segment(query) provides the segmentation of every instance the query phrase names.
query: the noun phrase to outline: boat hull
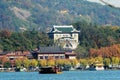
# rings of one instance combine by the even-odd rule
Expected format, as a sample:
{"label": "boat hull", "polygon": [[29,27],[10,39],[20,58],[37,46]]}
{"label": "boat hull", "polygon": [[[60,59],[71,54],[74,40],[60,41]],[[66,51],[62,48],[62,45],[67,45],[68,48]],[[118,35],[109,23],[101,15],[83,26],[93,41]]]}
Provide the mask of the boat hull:
{"label": "boat hull", "polygon": [[40,69],[39,73],[42,74],[61,74],[62,72],[60,68],[56,67],[43,67],[45,68],[40,68]]}

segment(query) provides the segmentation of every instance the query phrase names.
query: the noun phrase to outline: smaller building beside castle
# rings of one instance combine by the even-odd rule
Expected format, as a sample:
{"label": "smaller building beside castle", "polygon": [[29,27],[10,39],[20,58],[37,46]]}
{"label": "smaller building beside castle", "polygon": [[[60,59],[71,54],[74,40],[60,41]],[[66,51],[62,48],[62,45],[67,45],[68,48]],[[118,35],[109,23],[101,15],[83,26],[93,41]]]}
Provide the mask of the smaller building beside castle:
{"label": "smaller building beside castle", "polygon": [[79,39],[79,32],[81,31],[76,30],[72,25],[62,26],[58,26],[54,25],[51,31],[48,33],[50,38],[54,39],[54,43],[58,45],[59,46],[60,46],[65,49],[69,49],[73,50],[76,49],[79,43],[78,37]]}
{"label": "smaller building beside castle", "polygon": [[32,51],[32,54],[34,58],[39,60],[46,59],[75,59],[76,57],[76,53],[73,51],[66,51],[62,48],[59,46],[48,46],[46,47],[40,47],[36,50]]}

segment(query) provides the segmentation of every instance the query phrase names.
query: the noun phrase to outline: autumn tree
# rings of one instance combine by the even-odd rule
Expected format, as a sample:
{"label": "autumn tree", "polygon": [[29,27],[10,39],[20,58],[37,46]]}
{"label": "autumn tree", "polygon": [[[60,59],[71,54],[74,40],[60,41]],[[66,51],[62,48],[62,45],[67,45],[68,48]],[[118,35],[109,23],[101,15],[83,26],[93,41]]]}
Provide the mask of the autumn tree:
{"label": "autumn tree", "polygon": [[64,63],[62,64],[67,65],[71,66],[71,63],[69,59],[64,59]]}
{"label": "autumn tree", "polygon": [[88,64],[88,60],[86,59],[81,59],[79,60],[80,64],[80,65],[85,66],[89,65]]}
{"label": "autumn tree", "polygon": [[78,64],[78,60],[76,59],[70,59],[71,65],[74,67]]}
{"label": "autumn tree", "polygon": [[45,60],[39,60],[39,64],[38,62],[39,66],[43,67],[46,66],[47,66],[47,60],[43,59]]}
{"label": "autumn tree", "polygon": [[105,66],[109,66],[111,62],[110,59],[111,58],[105,58],[104,57],[103,62]]}
{"label": "autumn tree", "polygon": [[95,61],[95,58],[89,58],[88,61],[89,66],[90,65],[95,63],[96,59]]}
{"label": "autumn tree", "polygon": [[95,61],[97,61],[101,63],[103,63],[103,58],[100,56],[96,57],[95,56]]}
{"label": "autumn tree", "polygon": [[3,38],[9,38],[11,36],[11,32],[9,30],[5,29],[5,30],[0,31],[0,37]]}
{"label": "autumn tree", "polygon": [[3,68],[4,66],[4,65],[7,61],[8,63],[8,58],[5,56],[4,56],[0,58],[0,62],[2,65]]}
{"label": "autumn tree", "polygon": [[116,57],[120,57],[120,44],[114,44],[114,45],[107,47],[102,47],[98,49],[90,49],[89,53],[90,55],[90,57],[96,57],[100,56],[104,58],[109,58]]}
{"label": "autumn tree", "polygon": [[17,68],[21,68],[23,63],[22,64],[22,59],[21,58],[17,58],[15,61],[15,64]]}
{"label": "autumn tree", "polygon": [[30,66],[35,67],[38,65],[38,61],[34,59],[32,60],[30,60]]}
{"label": "autumn tree", "polygon": [[47,65],[50,66],[54,66],[55,64],[55,60],[53,59],[48,59],[47,61]]}
{"label": "autumn tree", "polygon": [[23,63],[24,67],[28,69],[28,68],[30,65],[30,60],[26,58],[23,58]]}
{"label": "autumn tree", "polygon": [[55,64],[59,66],[63,66],[64,64],[64,60],[62,59],[56,59],[55,62]]}
{"label": "autumn tree", "polygon": [[120,61],[118,57],[112,57],[112,65],[118,65]]}

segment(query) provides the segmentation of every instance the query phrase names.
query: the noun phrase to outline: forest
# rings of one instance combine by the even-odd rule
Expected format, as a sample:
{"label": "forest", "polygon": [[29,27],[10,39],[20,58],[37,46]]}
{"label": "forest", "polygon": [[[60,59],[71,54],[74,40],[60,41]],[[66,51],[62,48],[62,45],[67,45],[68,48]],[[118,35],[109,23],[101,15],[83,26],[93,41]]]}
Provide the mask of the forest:
{"label": "forest", "polygon": [[[39,46],[51,46],[55,45],[53,42],[53,40],[49,38],[47,33],[45,32],[48,31],[54,25],[67,25],[71,24],[72,25],[78,30],[80,30],[79,39],[79,43],[78,47],[75,51],[77,54],[77,59],[79,60],[78,62],[82,63],[84,65],[90,64],[98,60],[102,62],[107,65],[111,63],[114,63],[119,64],[120,60],[119,61],[120,53],[120,11],[119,9],[115,9],[108,6],[102,5],[95,3],[91,3],[85,0],[51,0],[53,1],[47,0],[0,0],[0,52],[3,51],[3,52],[10,51],[19,51],[17,50],[24,51],[30,51],[38,47]],[[15,64],[19,67],[21,66],[18,66],[24,63],[24,62],[19,61],[19,58],[17,63]],[[29,62],[29,64],[38,65],[38,63],[40,62],[35,62],[36,64],[33,64],[34,61],[33,59],[33,61]],[[39,64],[40,65],[48,65],[45,60],[44,62],[43,60],[43,64]],[[30,61],[26,59],[25,58],[25,62]],[[0,63],[5,61],[0,60]],[[68,61],[64,60],[62,62],[66,62]],[[74,64],[69,62],[68,62],[68,64]],[[59,63],[63,65],[66,63]],[[8,64],[10,63],[6,63],[4,64]],[[28,66],[28,64],[25,65]]]}
{"label": "forest", "polygon": [[99,25],[112,25],[117,26],[115,25],[120,25],[120,11],[119,9],[115,9],[108,6],[102,5],[96,3],[92,3],[85,0],[51,0],[53,1],[45,0],[0,0],[0,29],[9,29],[15,31],[20,31],[21,28],[24,28],[28,30],[32,30],[34,28],[38,30],[39,31],[44,31],[48,28],[50,28],[54,25],[66,25],[83,20],[87,20],[89,22],[95,23]]}
{"label": "forest", "polygon": [[[25,58],[21,59],[16,59],[15,64],[18,68],[20,68],[24,66],[26,68],[30,67],[30,65],[33,67],[39,66],[54,65],[60,65],[64,66],[65,65],[74,66],[78,63],[81,63],[82,66],[85,66],[95,63],[95,61],[98,61],[102,63],[107,66],[111,64],[116,65],[118,65],[120,62],[120,27],[118,26],[106,26],[98,25],[93,23],[89,23],[86,21],[79,21],[81,22],[72,23],[73,26],[78,30],[80,30],[79,39],[79,43],[78,47],[75,51],[77,54],[77,60],[58,60],[51,60],[45,61],[47,60],[42,60],[38,61],[33,59],[34,60],[29,60]],[[0,30],[0,51],[6,52],[7,51],[30,51],[35,49],[39,46],[54,46],[53,40],[49,38],[47,33],[35,30],[35,29],[27,31],[20,32],[16,32],[8,30],[9,29],[3,29],[5,30]],[[5,67],[9,67],[11,63],[5,58],[4,57],[0,59],[0,63],[4,64]]]}
{"label": "forest", "polygon": [[27,50],[31,50],[37,48],[39,46],[48,46],[53,44],[52,40],[48,38],[48,36],[46,33],[42,32],[34,31],[36,30],[21,32],[12,32],[8,30],[4,29],[6,30],[1,30],[0,33],[0,49],[3,51],[12,51],[21,50],[21,51],[25,50],[23,51]]}
{"label": "forest", "polygon": [[[71,24],[78,30],[80,30],[79,39],[79,44],[77,49],[75,50],[78,54],[78,58],[81,58],[93,56],[98,57],[96,56],[100,55],[104,57],[117,56],[115,55],[120,56],[119,46],[120,42],[120,27],[118,26],[103,26],[97,25],[93,23],[89,23],[86,21],[80,21],[82,22],[78,22]],[[3,29],[5,30],[0,30],[0,49],[3,51],[9,51],[26,50],[32,50],[38,47],[39,46],[51,46],[56,45],[52,42],[54,41],[50,38],[49,38],[47,33],[35,30],[35,29],[27,31],[19,32],[14,32],[7,29]],[[106,53],[106,55],[102,55],[105,53]],[[113,51],[116,50],[116,52]],[[111,53],[109,52],[110,50],[111,52]],[[108,49],[108,54],[107,52]],[[98,54],[95,54],[96,53]]]}
{"label": "forest", "polygon": [[[81,58],[84,57],[90,57],[90,53],[92,50],[94,51],[93,49],[97,50],[108,47],[113,47],[111,46],[115,45],[118,47],[120,47],[116,45],[119,45],[120,43],[120,37],[119,39],[120,35],[120,28],[117,26],[100,26],[95,24],[84,22],[86,21],[81,21],[83,22],[78,22],[73,24],[76,29],[81,31],[79,35],[79,42],[80,40],[79,45],[77,50],[76,48],[76,52],[80,53],[78,54]],[[116,53],[119,54],[120,56],[120,53]],[[113,56],[112,54],[111,56]]]}

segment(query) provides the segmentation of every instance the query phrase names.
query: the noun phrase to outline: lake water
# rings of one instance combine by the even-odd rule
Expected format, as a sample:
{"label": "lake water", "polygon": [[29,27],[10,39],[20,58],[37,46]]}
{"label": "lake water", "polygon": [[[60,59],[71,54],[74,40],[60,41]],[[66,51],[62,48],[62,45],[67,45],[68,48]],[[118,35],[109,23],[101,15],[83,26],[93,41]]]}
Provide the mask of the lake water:
{"label": "lake water", "polygon": [[118,70],[114,71],[68,71],[64,72],[61,74],[40,74],[37,72],[0,72],[0,80],[120,80],[120,71]]}

